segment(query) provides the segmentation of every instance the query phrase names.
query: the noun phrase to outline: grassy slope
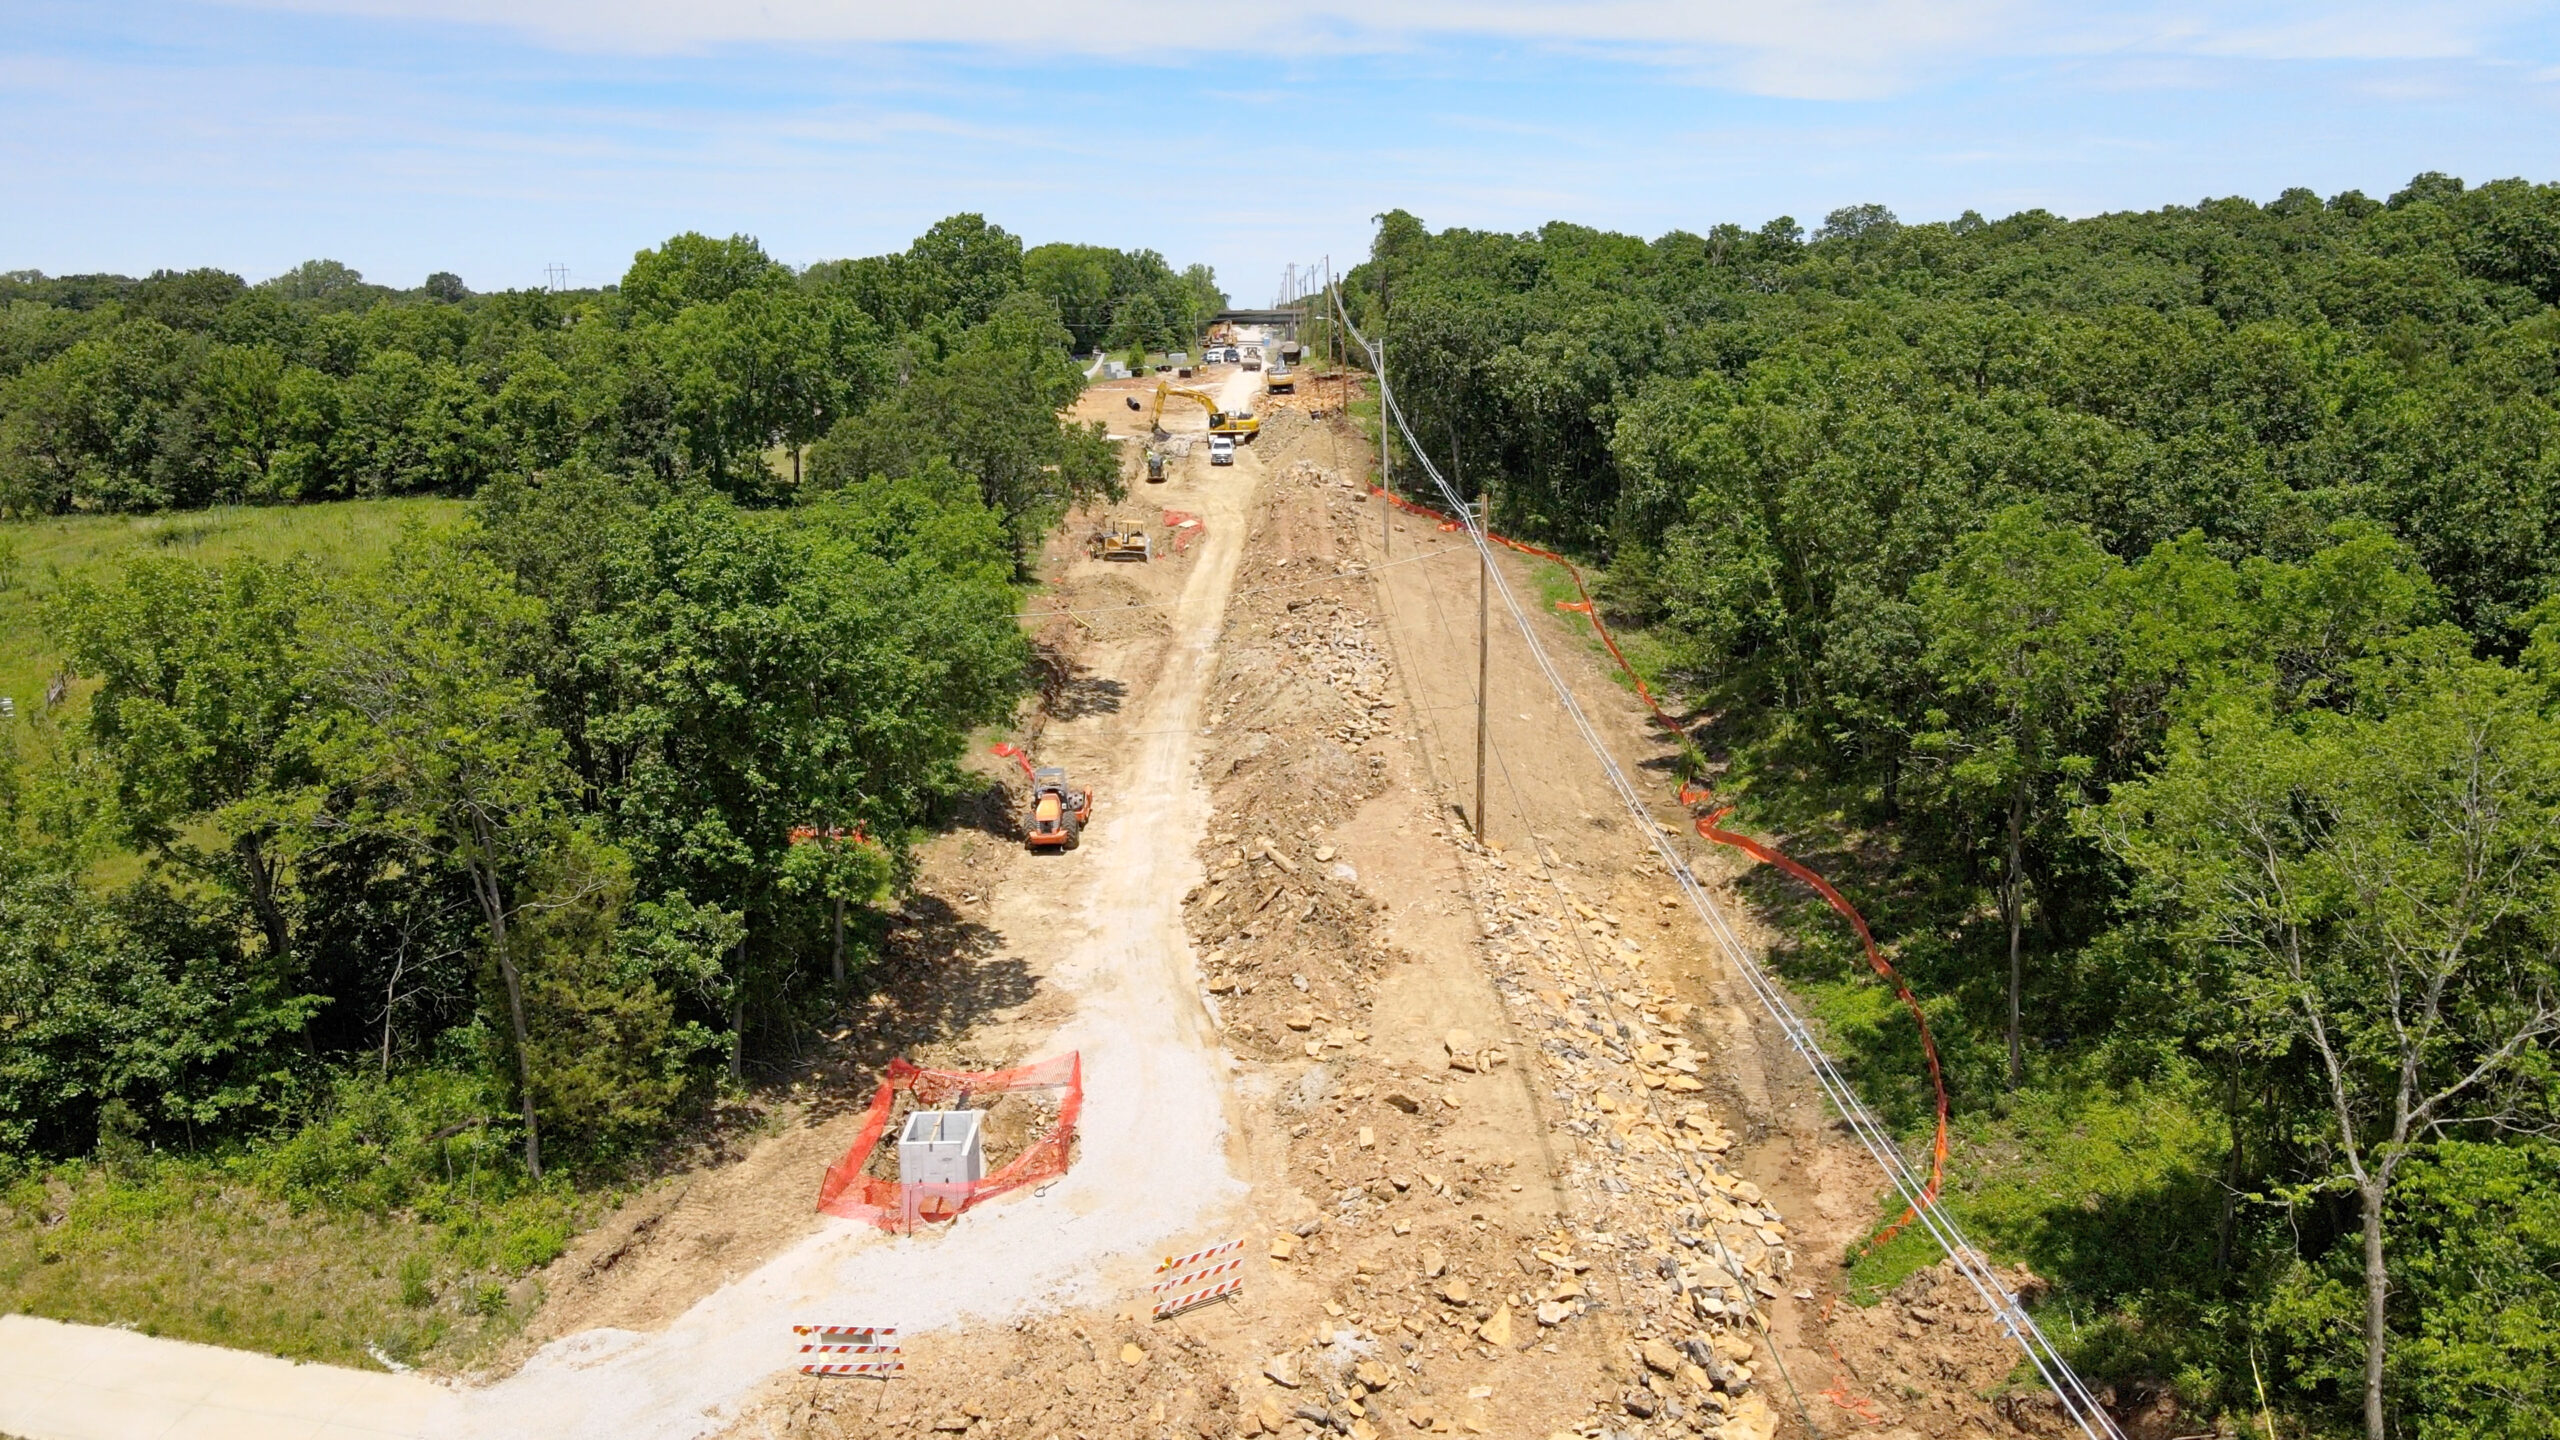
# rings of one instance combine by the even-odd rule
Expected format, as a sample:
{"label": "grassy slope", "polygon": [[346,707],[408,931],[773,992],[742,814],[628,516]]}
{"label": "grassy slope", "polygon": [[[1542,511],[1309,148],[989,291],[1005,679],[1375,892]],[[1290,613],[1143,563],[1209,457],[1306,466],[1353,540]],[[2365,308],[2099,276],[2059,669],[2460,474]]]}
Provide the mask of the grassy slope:
{"label": "grassy slope", "polygon": [[[145,1331],[342,1363],[365,1364],[368,1344],[397,1356],[467,1356],[488,1336],[508,1329],[530,1298],[503,1283],[548,1256],[567,1220],[557,1199],[452,1216],[437,1224],[281,1204],[215,1166],[166,1158],[135,1169],[76,1162],[0,1184],[0,1308],[74,1321],[132,1324]],[[15,567],[0,582],[0,694],[15,698],[24,726],[63,661],[44,624],[44,604],[73,579],[112,580],[127,559],[177,554],[212,562],[250,554],[270,561],[308,554],[335,564],[357,564],[387,551],[413,526],[449,527],[463,514],[459,501],[391,500],[281,508],[239,508],[156,516],[86,516],[0,524],[0,553],[14,553]],[[108,864],[101,882],[127,878],[131,866]]]}
{"label": "grassy slope", "polygon": [[404,1362],[459,1369],[516,1330],[540,1296],[525,1274],[553,1257],[571,1234],[609,1207],[614,1195],[544,1194],[476,1209],[460,1206],[432,1222],[409,1210],[383,1214],[289,1204],[269,1196],[221,1163],[158,1156],[135,1167],[70,1161],[0,1188],[0,1309],[77,1323],[130,1326],[140,1332],[361,1368],[375,1368],[374,1351]]}

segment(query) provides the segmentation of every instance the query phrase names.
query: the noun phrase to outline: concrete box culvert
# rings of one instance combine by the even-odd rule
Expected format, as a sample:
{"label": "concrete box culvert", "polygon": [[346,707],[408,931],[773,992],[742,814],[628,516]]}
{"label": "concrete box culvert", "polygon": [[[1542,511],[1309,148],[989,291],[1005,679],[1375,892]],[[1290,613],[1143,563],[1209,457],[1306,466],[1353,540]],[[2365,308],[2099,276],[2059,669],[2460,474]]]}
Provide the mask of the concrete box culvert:
{"label": "concrete box culvert", "polygon": [[899,1180],[912,1184],[973,1184],[986,1176],[981,1127],[983,1112],[976,1110],[939,1111],[921,1110],[909,1114],[898,1143]]}

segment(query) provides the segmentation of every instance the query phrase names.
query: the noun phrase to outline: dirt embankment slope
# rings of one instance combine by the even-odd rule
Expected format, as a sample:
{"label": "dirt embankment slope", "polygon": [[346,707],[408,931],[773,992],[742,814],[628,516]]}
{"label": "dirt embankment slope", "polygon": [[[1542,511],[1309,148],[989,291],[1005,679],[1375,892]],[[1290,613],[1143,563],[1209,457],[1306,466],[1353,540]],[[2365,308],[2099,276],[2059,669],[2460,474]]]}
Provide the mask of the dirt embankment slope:
{"label": "dirt embankment slope", "polygon": [[[1840,1247],[1873,1217],[1875,1182],[1711,955],[1512,636],[1495,636],[1491,848],[1466,837],[1473,765],[1474,561],[1428,522],[1402,521],[1382,544],[1380,507],[1347,482],[1364,450],[1348,433],[1283,412],[1247,453],[1263,470],[1211,676],[1192,719],[1211,807],[1180,910],[1200,988],[1158,1003],[1201,1005],[1232,1070],[1226,1163],[1252,1187],[1239,1211],[1206,1218],[1174,1248],[1243,1239],[1244,1294],[1173,1320],[1150,1320],[1144,1276],[1118,1276],[1115,1304],[1033,1299],[1006,1322],[943,1330],[907,1343],[907,1373],[889,1384],[794,1379],[770,1388],[733,1434],[884,1435],[1578,1434],[1764,1436],[1774,1433],[2003,1434],[2042,1428],[2033,1410],[1991,1401],[2010,1363],[1995,1333],[1945,1291],[1823,1322]],[[1630,766],[1660,759],[1635,709],[1558,631],[1568,666]],[[1061,640],[1079,684],[1153,693],[1142,657],[1079,634]],[[997,1243],[972,1216],[945,1243],[975,1249]]]}

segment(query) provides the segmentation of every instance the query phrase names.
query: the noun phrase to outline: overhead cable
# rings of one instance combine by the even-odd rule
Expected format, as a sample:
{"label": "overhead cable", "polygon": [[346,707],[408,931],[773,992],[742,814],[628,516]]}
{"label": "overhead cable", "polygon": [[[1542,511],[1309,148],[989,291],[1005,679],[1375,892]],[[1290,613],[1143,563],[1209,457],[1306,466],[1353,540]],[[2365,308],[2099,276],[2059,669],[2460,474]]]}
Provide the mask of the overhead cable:
{"label": "overhead cable", "polygon": [[1379,393],[1381,430],[1391,422],[1484,559],[1495,589],[1523,637],[1529,653],[1618,796],[1725,955],[1810,1070],[1818,1086],[1890,1180],[1957,1272],[1970,1284],[2088,1440],[2123,1440],[2119,1427],[2061,1353],[1909,1165],[1892,1133],[1864,1102],[1818,1042],[1788,996],[1747,947],[1681,856],[1675,851],[1548,654],[1500,566],[1491,564],[1490,542],[1479,518],[1428,456],[1396,401],[1376,348],[1350,321],[1337,288],[1327,287],[1330,306],[1349,336],[1370,353]]}

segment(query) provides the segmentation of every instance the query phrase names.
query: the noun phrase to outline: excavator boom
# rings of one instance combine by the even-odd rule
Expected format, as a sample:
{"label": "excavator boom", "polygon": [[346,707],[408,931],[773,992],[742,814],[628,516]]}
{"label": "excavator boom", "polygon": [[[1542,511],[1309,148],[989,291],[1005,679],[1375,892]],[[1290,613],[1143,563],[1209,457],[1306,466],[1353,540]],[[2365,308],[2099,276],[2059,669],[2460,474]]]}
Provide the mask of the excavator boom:
{"label": "excavator boom", "polygon": [[1149,415],[1150,433],[1163,436],[1162,415],[1168,397],[1178,397],[1201,406],[1210,414],[1209,433],[1243,439],[1258,434],[1261,421],[1250,414],[1231,414],[1221,409],[1216,398],[1203,391],[1160,382]]}

